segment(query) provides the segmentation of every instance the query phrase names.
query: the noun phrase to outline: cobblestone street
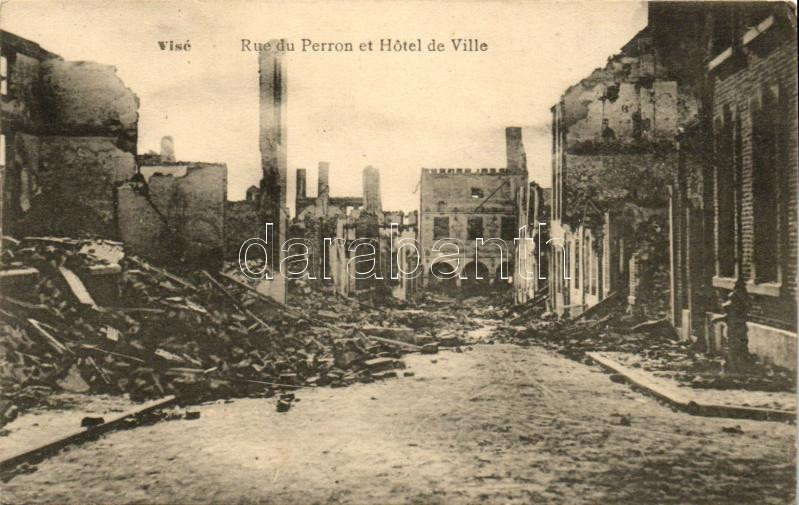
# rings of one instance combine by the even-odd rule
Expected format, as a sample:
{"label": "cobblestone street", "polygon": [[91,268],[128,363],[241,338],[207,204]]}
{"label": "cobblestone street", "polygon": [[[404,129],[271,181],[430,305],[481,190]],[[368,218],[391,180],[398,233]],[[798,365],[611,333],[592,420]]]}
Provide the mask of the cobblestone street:
{"label": "cobblestone street", "polygon": [[477,345],[470,352],[407,356],[406,361],[413,376],[341,389],[320,388],[301,391],[291,411],[277,414],[273,399],[246,399],[200,406],[200,420],[168,421],[115,433],[70,449],[40,464],[34,473],[17,476],[2,486],[3,503],[51,502],[90,503],[549,503],[589,504],[628,503],[791,503],[795,495],[794,425],[780,423],[696,417],[674,411],[624,385],[615,383],[597,367],[568,360],[541,348],[498,345]]}

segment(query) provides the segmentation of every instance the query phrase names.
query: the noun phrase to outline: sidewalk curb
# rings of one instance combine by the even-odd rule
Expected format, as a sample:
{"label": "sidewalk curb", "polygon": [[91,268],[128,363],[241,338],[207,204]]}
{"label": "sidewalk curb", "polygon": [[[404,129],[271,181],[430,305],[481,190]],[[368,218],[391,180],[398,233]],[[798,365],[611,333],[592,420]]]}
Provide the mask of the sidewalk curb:
{"label": "sidewalk curb", "polygon": [[678,409],[693,415],[712,417],[718,417],[759,420],[763,421],[796,422],[796,412],[774,409],[716,404],[701,403],[688,394],[684,394],[654,382],[647,374],[623,365],[597,352],[591,352],[586,354],[595,362],[604,368],[623,376],[626,381],[638,388],[642,389]]}
{"label": "sidewalk curb", "polygon": [[57,437],[39,446],[19,452],[0,461],[0,471],[7,471],[23,462],[39,458],[43,458],[53,454],[60,449],[66,446],[83,440],[87,440],[117,427],[129,418],[137,416],[168,405],[175,402],[177,398],[173,394],[162,398],[151,401],[124,412],[97,426],[76,430],[71,433]]}

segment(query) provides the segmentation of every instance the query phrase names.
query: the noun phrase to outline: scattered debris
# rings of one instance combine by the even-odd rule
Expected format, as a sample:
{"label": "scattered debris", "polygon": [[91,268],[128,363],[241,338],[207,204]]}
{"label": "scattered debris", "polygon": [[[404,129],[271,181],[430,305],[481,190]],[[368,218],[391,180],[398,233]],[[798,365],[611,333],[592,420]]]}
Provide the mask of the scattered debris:
{"label": "scattered debris", "polygon": [[743,434],[744,432],[740,426],[741,425],[734,425],[736,426],[722,427],[721,430],[723,432],[733,434]]}
{"label": "scattered debris", "polygon": [[421,351],[422,354],[437,354],[438,352],[438,344],[436,343],[429,343],[422,346]]}
{"label": "scattered debris", "polygon": [[92,427],[100,425],[104,423],[105,421],[103,417],[95,416],[85,416],[81,421],[81,427]]}
{"label": "scattered debris", "polygon": [[290,408],[294,399],[294,395],[285,394],[278,398],[276,408],[277,406],[277,412],[287,412]]}
{"label": "scattered debris", "polygon": [[[422,299],[417,306],[409,302],[388,303],[379,309],[361,300],[337,297],[323,287],[312,290],[298,282],[287,306],[261,294],[249,280],[236,274],[235,264],[221,272],[170,272],[125,253],[122,243],[99,240],[45,237],[28,237],[18,240],[5,237],[1,263],[7,268],[36,272],[24,287],[15,288],[12,297],[4,290],[0,299],[0,421],[5,424],[19,412],[37,404],[52,391],[65,390],[129,395],[135,402],[175,394],[184,405],[221,398],[266,397],[307,387],[340,386],[398,376],[395,369],[405,368],[400,355],[409,352],[437,353],[439,345],[454,346],[463,344],[465,332],[476,326],[470,316],[495,317],[495,309],[481,299],[453,309],[451,300]],[[288,410],[293,400],[281,399],[277,408]]]}
{"label": "scattered debris", "polygon": [[[663,317],[643,320],[638,316],[625,313],[624,304],[609,305],[593,315],[602,317],[557,320],[540,308],[538,313],[526,312],[526,323],[524,327],[505,325],[499,326],[491,336],[498,341],[509,342],[524,346],[537,345],[554,350],[576,361],[586,362],[586,353],[611,351],[625,353],[641,358],[636,362],[627,364],[634,368],[642,368],[654,374],[666,374],[682,385],[698,388],[719,389],[741,389],[753,391],[792,392],[796,390],[796,378],[794,374],[762,361],[755,363],[747,374],[735,374],[725,371],[723,356],[713,356],[696,350],[693,343],[676,340],[674,330],[669,320]],[[619,377],[611,375],[611,380],[618,381]],[[616,297],[618,302],[624,297]]]}
{"label": "scattered debris", "polygon": [[676,338],[677,336],[676,332],[671,323],[666,317],[662,319],[646,321],[638,324],[631,328],[631,332],[640,332],[672,338]]}

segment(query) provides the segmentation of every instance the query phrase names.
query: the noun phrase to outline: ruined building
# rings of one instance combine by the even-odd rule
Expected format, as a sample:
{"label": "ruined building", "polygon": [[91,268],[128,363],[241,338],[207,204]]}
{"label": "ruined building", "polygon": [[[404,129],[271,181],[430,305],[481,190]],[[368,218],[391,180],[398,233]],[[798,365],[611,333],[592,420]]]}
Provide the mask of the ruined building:
{"label": "ruined building", "polygon": [[530,182],[527,188],[519,188],[517,199],[517,220],[520,228],[525,227],[519,233],[520,241],[516,243],[514,258],[513,285],[514,296],[513,300],[515,304],[525,304],[547,293],[548,283],[546,276],[548,272],[548,258],[549,248],[547,244],[549,237],[548,227],[550,219],[551,188],[544,188],[535,182]]}
{"label": "ruined building", "polygon": [[[384,212],[382,208],[379,170],[371,165],[363,170],[364,197],[335,197],[330,195],[329,184],[330,171],[328,162],[319,162],[317,197],[308,197],[306,190],[306,173],[304,169],[297,169],[296,213],[289,232],[291,238],[303,239],[312,246],[315,253],[310,271],[313,277],[319,282],[332,284],[334,291],[345,296],[372,291],[405,299],[410,297],[415,290],[415,281],[407,279],[391,281],[388,277],[389,261],[397,261],[396,253],[392,256],[390,243],[391,223],[397,223],[398,238],[416,238],[416,213]],[[376,259],[376,270],[383,279],[358,279],[346,267],[355,268],[350,262],[357,254],[364,254],[366,250],[350,249],[355,241],[368,241],[380,253]],[[399,264],[405,268],[411,259],[406,248],[399,252]],[[343,239],[333,244],[326,244],[325,239]],[[323,279],[326,272],[330,279]]]}
{"label": "ruined building", "polygon": [[257,191],[248,191],[248,195],[258,196],[258,204],[255,210],[258,218],[253,224],[250,237],[265,237],[265,223],[272,223],[274,230],[272,247],[267,247],[268,261],[274,281],[261,283],[258,290],[282,303],[286,298],[286,289],[285,278],[278,274],[281,261],[286,256],[281,246],[286,241],[288,229],[287,188],[286,114],[287,102],[287,77],[284,66],[284,56],[281,50],[274,49],[260,52],[258,56],[259,74],[259,146],[261,158],[262,177]]}
{"label": "ruined building", "polygon": [[[396,225],[395,230],[395,244],[404,239],[416,240],[418,227],[418,214],[414,211],[407,214],[401,211],[390,212],[368,213],[356,208],[349,215],[337,218],[335,236],[344,240],[328,247],[328,271],[332,280],[334,291],[345,296],[362,294],[378,300],[390,296],[404,300],[412,298],[418,290],[418,278],[391,278],[392,264],[395,273],[399,267],[404,271],[409,272],[415,269],[418,259],[412,247],[392,247],[391,242],[392,224]],[[363,266],[370,267],[369,263],[358,264],[356,256],[368,254],[373,250],[366,244],[370,244],[377,253],[375,257],[375,276],[371,278],[362,278],[356,274],[366,271]]]}
{"label": "ruined building", "polygon": [[136,156],[138,135],[138,98],[118,79],[114,67],[91,62],[68,62],[28,40],[3,31],[2,36],[2,90],[3,198],[3,232],[10,235],[39,235],[110,238],[125,241],[127,251],[160,263],[187,263],[217,267],[221,266],[224,241],[224,203],[226,195],[227,173],[225,165],[174,161],[174,142],[169,136],[162,139],[162,155]]}
{"label": "ruined building", "polygon": [[98,236],[108,238],[119,238],[116,222],[116,186],[136,174],[135,154],[137,141],[138,99],[120,80],[113,67],[91,62],[69,62],[30,41],[3,31],[0,40],[2,130],[0,136],[2,147],[2,222],[4,234],[15,235]]}
{"label": "ruined building", "polygon": [[[646,26],[602,67],[566,90],[552,110],[552,216],[550,229],[551,251],[548,274],[551,310],[559,315],[577,315],[614,293],[627,292],[630,305],[641,305],[643,295],[656,311],[666,311],[666,299],[657,295],[666,291],[668,280],[668,259],[664,240],[668,224],[668,186],[677,166],[676,142],[679,131],[696,118],[700,104],[692,83],[679,80],[687,64],[663,56],[671,50],[653,37],[652,26]],[[658,284],[663,289],[651,289]]]}
{"label": "ruined building", "polygon": [[120,236],[129,250],[157,263],[169,265],[189,264],[194,266],[219,270],[224,261],[227,184],[227,166],[219,163],[175,161],[174,142],[171,137],[163,137],[161,145],[161,155],[136,156],[140,177],[118,187],[118,223]]}
{"label": "ruined building", "polygon": [[[364,198],[353,196],[334,197],[330,193],[329,181],[330,177],[330,163],[321,160],[318,165],[317,190],[317,197],[308,196],[306,188],[306,170],[302,168],[297,168],[296,175],[295,221],[304,222],[307,217],[329,219],[347,215],[349,210],[363,208]],[[379,184],[377,190],[379,196]]]}
{"label": "ruined building", "polygon": [[238,261],[240,249],[246,240],[255,237],[261,237],[264,231],[258,212],[260,205],[260,188],[254,185],[247,188],[245,199],[234,201],[228,200],[225,205],[225,242],[225,258],[230,261]]}
{"label": "ruined building", "polygon": [[[283,52],[276,50],[259,52],[259,145],[261,157],[262,178],[260,184],[260,212],[263,222],[273,223],[275,227],[275,237],[282,245],[286,235],[286,209],[287,167],[286,134],[287,78],[284,69]],[[278,263],[273,261],[273,265]]]}
{"label": "ruined building", "polygon": [[732,292],[745,303],[738,304],[732,317],[745,322],[734,337],[744,339],[749,351],[783,367],[796,368],[796,288],[797,100],[796,17],[785,4],[758,2],[712,3],[657,2],[648,4],[648,24],[608,64],[565,92],[560,102],[553,107],[553,195],[551,228],[550,285],[552,309],[559,314],[578,314],[615,292],[625,293],[633,307],[648,297],[655,307],[654,317],[668,316],[682,339],[696,342],[696,348],[712,353],[729,348],[728,301]]}
{"label": "ruined building", "polygon": [[[409,299],[415,294],[417,285],[416,279],[391,279],[390,264],[399,265],[407,271],[412,270],[417,259],[409,247],[391,250],[391,224],[396,224],[396,239],[417,239],[417,213],[391,212],[382,210],[379,169],[368,165],[363,171],[363,197],[331,197],[329,187],[330,168],[328,162],[319,162],[317,197],[308,197],[306,187],[306,170],[297,169],[296,198],[296,211],[289,233],[290,238],[303,240],[315,252],[311,259],[310,274],[319,285],[332,287],[334,292],[344,296],[361,295],[378,299],[389,296],[401,299]],[[373,249],[376,253],[374,259],[374,277],[364,278],[356,274],[364,271],[363,264],[357,265],[356,256],[369,254]],[[326,239],[335,240],[326,244]]]}
{"label": "ruined building", "polygon": [[[429,287],[461,286],[465,283],[471,286],[507,284],[513,274],[514,239],[517,235],[519,191],[527,191],[528,177],[520,127],[508,127],[506,133],[507,168],[455,168],[421,169],[419,239],[424,250],[423,285]],[[440,250],[433,249],[439,239],[453,239],[462,241],[463,247],[447,246]],[[495,241],[491,243],[492,238],[502,239],[507,247]],[[451,273],[457,273],[457,277],[441,280]],[[478,238],[485,239],[486,243],[478,246]],[[436,274],[431,274],[431,264]]]}

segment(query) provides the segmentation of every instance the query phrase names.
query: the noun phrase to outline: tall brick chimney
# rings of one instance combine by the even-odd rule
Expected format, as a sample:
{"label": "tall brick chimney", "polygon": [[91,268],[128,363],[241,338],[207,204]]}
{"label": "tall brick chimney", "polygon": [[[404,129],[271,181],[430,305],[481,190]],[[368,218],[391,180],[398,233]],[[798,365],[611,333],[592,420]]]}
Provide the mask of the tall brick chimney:
{"label": "tall brick chimney", "polygon": [[[273,222],[278,231],[282,210],[286,204],[286,193],[287,164],[285,143],[286,137],[286,79],[283,62],[283,52],[275,50],[259,52],[259,144],[263,176],[261,182],[261,210],[267,222]],[[277,42],[272,40],[273,46]]]}
{"label": "tall brick chimney", "polygon": [[378,169],[372,166],[366,166],[363,171],[363,193],[364,211],[375,214],[382,211],[380,187],[380,174]]}
{"label": "tall brick chimney", "polygon": [[296,199],[301,200],[306,199],[306,169],[302,168],[298,168],[296,171]]}
{"label": "tall brick chimney", "polygon": [[526,156],[522,140],[522,127],[506,127],[506,146],[507,168],[508,170],[517,171],[526,171],[527,167],[526,162]]}
{"label": "tall brick chimney", "polygon": [[[285,254],[280,245],[286,241],[288,223],[287,194],[286,108],[287,104],[287,82],[282,51],[274,49],[259,52],[258,66],[259,100],[259,146],[261,158],[262,178],[260,182],[260,192],[259,217],[262,223],[272,223],[274,227],[272,238],[279,246],[273,247],[269,253],[268,263],[274,273],[278,272],[279,266]],[[285,277],[277,274],[270,283],[267,295],[282,303],[286,301],[286,290]],[[278,41],[272,40],[270,46],[275,47]]]}
{"label": "tall brick chimney", "polygon": [[320,197],[323,195],[329,195],[329,162],[323,161],[318,162],[318,189],[317,196]]}

